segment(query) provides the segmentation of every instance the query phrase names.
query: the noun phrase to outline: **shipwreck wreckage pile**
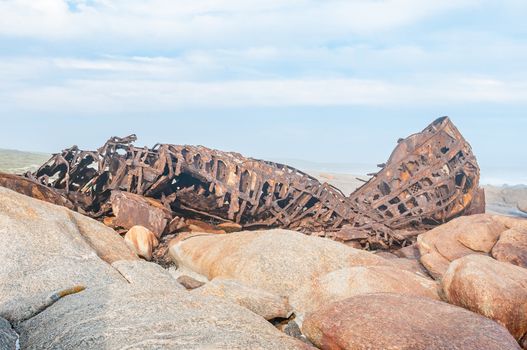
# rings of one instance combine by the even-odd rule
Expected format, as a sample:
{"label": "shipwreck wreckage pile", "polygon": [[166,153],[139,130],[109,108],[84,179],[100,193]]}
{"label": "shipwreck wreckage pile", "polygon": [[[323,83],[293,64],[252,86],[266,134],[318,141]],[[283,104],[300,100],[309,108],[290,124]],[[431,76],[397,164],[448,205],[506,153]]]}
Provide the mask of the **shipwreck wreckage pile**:
{"label": "shipwreck wreckage pile", "polygon": [[151,148],[134,146],[135,134],[124,138],[113,137],[97,151],[83,151],[74,146],[55,155],[35,172],[21,176],[0,174],[0,185],[34,197],[65,206],[102,221],[113,228],[126,230],[137,223],[149,228],[158,236],[176,232],[186,225],[206,221],[216,229],[237,226],[244,229],[279,227],[332,238],[369,249],[385,249],[406,246],[421,231],[445,222],[455,217],[484,211],[484,193],[478,186],[479,168],[470,146],[447,116],[436,120],[421,132],[400,140],[387,162],[369,181],[347,197],[336,188],[292,167],[267,161],[246,158],[237,153],[219,151],[200,146],[158,144]]}

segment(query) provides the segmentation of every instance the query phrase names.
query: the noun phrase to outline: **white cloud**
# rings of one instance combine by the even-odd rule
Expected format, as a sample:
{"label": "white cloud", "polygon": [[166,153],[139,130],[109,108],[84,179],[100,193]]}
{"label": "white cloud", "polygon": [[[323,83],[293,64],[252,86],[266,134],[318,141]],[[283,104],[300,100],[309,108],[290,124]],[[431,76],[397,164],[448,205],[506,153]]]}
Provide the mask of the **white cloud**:
{"label": "white cloud", "polygon": [[487,78],[452,78],[446,79],[436,79],[434,85],[407,84],[399,84],[376,80],[342,79],[312,80],[301,79],[293,80],[248,80],[217,82],[179,82],[132,80],[81,80],[71,81],[61,85],[52,85],[18,89],[0,97],[0,103],[16,105],[31,110],[85,114],[107,112],[145,112],[168,111],[188,107],[292,106],[395,106],[413,106],[434,105],[445,106],[458,103],[514,103],[527,104],[527,84],[522,81],[505,82]]}
{"label": "white cloud", "polygon": [[[220,43],[235,46],[242,42],[268,43],[293,39],[313,42],[335,37],[342,38],[355,33],[382,32],[417,22],[452,9],[472,5],[475,0],[352,0],[327,0],[323,1],[307,0],[282,1],[274,0],[203,0],[199,1],[179,0],[119,0],[69,1],[76,6],[73,12],[65,0],[0,0],[0,35],[55,39],[82,39],[87,40],[99,38],[106,40],[149,40],[150,44],[163,42],[170,46],[202,44],[213,45]],[[175,41],[167,44],[167,40]]]}
{"label": "white cloud", "polygon": [[[454,9],[475,6],[481,2],[474,0],[328,0],[324,1],[306,0],[279,1],[275,0],[69,0],[0,0],[0,38],[15,37],[24,46],[26,36],[31,44],[41,39],[52,44],[50,50],[42,49],[41,56],[0,56],[0,102],[15,109],[90,111],[168,110],[191,106],[256,106],[397,105],[406,106],[454,103],[526,103],[525,75],[515,69],[505,75],[506,69],[527,59],[527,48],[521,40],[504,40],[498,35],[490,37],[484,33],[440,32],[425,38],[427,44],[398,37],[396,43],[373,39],[392,35],[394,31]],[[86,45],[80,54],[67,50],[70,45]],[[343,44],[354,38],[360,38],[356,44]],[[152,54],[164,50],[168,52],[165,57]],[[144,56],[128,54],[139,51]]]}

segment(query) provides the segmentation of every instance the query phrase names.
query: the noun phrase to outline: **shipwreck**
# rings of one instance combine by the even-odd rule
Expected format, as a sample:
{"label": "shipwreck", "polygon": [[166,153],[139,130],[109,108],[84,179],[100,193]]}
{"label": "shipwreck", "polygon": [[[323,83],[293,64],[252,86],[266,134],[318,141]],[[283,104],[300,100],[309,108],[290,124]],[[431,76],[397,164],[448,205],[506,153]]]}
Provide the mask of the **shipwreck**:
{"label": "shipwreck", "polygon": [[181,230],[183,223],[205,223],[221,232],[229,227],[248,229],[280,227],[349,242],[366,249],[385,249],[405,246],[411,243],[418,233],[458,216],[484,212],[485,203],[483,190],[479,186],[479,167],[470,146],[448,117],[443,117],[436,120],[420,132],[400,140],[388,160],[370,180],[348,196],[336,188],[290,166],[245,157],[237,153],[220,151],[200,146],[157,144],[151,148],[135,146],[136,136],[112,137],[97,151],[84,151],[75,146],[54,155],[35,172],[18,175],[0,174],[0,185],[31,196],[73,209],[116,228],[125,230],[136,224],[144,225],[159,236]]}

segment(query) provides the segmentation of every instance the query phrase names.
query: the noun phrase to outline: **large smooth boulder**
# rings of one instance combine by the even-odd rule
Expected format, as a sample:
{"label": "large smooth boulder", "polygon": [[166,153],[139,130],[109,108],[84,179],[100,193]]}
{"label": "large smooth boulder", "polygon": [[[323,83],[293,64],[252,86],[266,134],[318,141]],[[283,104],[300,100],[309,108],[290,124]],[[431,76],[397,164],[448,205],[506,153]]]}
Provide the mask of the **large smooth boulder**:
{"label": "large smooth boulder", "polygon": [[495,320],[506,327],[517,340],[527,335],[527,269],[522,268],[511,264],[500,262],[486,256],[470,255],[453,262],[443,277],[442,284],[446,298],[450,303],[461,306]]}
{"label": "large smooth boulder", "polygon": [[248,309],[268,320],[276,318],[288,318],[292,313],[292,309],[288,302],[287,298],[279,296],[263,290],[246,286],[237,281],[219,278],[215,278],[211,282],[207,283],[201,287],[193,290],[191,293],[205,296],[211,296],[221,298],[230,301]]}
{"label": "large smooth boulder", "polygon": [[0,187],[0,241],[2,245],[0,251],[0,317],[3,305],[14,300],[22,300],[36,296],[81,285],[90,287],[119,282],[126,282],[120,274],[105,261],[113,261],[125,259],[139,259],[131,252],[117,233],[94,220],[87,218],[68,209],[22,195],[7,189]]}
{"label": "large smooth boulder", "polygon": [[378,349],[407,350],[447,349],[472,350],[505,350],[520,349],[515,340],[504,327],[489,319],[456,306],[427,298],[415,297],[397,294],[379,293],[373,294],[359,295],[328,305],[308,315],[302,326],[303,333],[317,346],[322,349],[342,349],[355,350]]}
{"label": "large smooth boulder", "polygon": [[355,295],[382,292],[388,292],[409,295],[427,297],[433,299],[439,300],[438,289],[438,283],[432,280],[417,275],[417,274],[396,268],[387,266],[356,266],[337,270],[313,279],[313,280],[303,286],[289,298],[295,310],[301,313],[310,312],[329,304],[338,301],[343,300]]}
{"label": "large smooth boulder", "polygon": [[[489,255],[504,233],[512,228],[522,232],[527,232],[527,220],[519,218],[513,218],[497,215],[479,214],[460,217],[418,236],[417,242],[421,256],[420,261],[428,271],[432,277],[439,279],[446,271],[451,262],[464,256],[474,254]],[[508,244],[511,238],[507,233],[505,239],[500,244],[499,253],[493,254],[497,259],[513,263],[522,263],[522,255],[527,254],[527,250],[522,246],[516,246]]]}
{"label": "large smooth boulder", "polygon": [[0,350],[13,350],[17,349],[17,344],[18,336],[12,328],[10,323],[6,320],[0,317]]}
{"label": "large smooth boulder", "polygon": [[323,238],[308,236],[297,232],[280,229],[275,230],[243,232],[227,234],[205,234],[190,236],[171,242],[169,251],[171,256],[180,267],[187,268],[205,276],[209,279],[220,277],[237,280],[248,286],[259,288],[281,296],[289,296],[296,290],[318,276],[341,268],[353,266],[390,265],[388,260],[368,252],[355,249],[348,247],[343,244]]}
{"label": "large smooth boulder", "polygon": [[512,228],[505,231],[501,234],[499,239],[492,249],[491,254],[497,261],[508,262],[512,264],[527,268],[527,228],[526,230],[519,228]]}
{"label": "large smooth boulder", "polygon": [[229,303],[217,298],[199,296],[185,291],[155,290],[124,285],[89,289],[81,293],[62,299],[46,310],[18,326],[21,347],[27,349],[197,349],[308,349],[307,345],[280,332],[261,317],[235,304]]}
{"label": "large smooth boulder", "polygon": [[526,257],[527,253],[527,218],[521,218],[499,215],[494,215],[493,218],[502,223],[507,227],[507,231],[504,231],[492,251],[492,256],[499,261],[507,262],[527,268],[527,261]]}

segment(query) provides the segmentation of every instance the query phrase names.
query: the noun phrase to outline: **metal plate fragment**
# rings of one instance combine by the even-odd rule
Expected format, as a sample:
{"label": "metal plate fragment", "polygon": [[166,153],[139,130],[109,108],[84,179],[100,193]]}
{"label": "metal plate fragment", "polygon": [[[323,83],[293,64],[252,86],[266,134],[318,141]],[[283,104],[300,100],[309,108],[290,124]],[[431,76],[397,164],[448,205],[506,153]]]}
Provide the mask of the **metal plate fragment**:
{"label": "metal plate fragment", "polygon": [[172,218],[172,212],[153,199],[126,192],[118,191],[112,191],[110,198],[112,209],[113,218],[112,222],[112,226],[126,229],[127,230],[136,225],[144,226],[151,231],[159,238]]}

